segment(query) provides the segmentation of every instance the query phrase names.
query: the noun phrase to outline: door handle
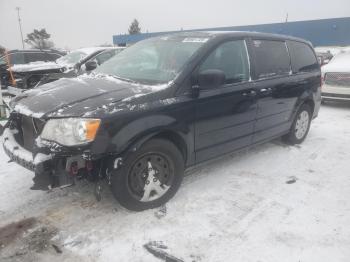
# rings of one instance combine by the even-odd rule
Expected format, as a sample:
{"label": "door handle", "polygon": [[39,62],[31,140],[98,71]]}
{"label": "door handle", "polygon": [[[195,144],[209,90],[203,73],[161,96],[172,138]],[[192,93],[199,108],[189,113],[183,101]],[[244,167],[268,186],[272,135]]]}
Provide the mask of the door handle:
{"label": "door handle", "polygon": [[243,96],[248,97],[253,97],[257,95],[256,91],[252,90],[251,91],[245,92],[242,94]]}

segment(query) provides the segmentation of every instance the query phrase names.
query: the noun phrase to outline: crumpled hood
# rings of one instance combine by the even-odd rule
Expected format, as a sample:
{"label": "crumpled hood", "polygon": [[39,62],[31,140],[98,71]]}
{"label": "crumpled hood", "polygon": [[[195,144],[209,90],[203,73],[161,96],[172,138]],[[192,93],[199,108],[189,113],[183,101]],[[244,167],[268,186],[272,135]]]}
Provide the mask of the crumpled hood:
{"label": "crumpled hood", "polygon": [[92,112],[97,108],[106,106],[124,99],[141,96],[144,94],[154,91],[154,86],[152,89],[148,86],[137,85],[119,80],[111,77],[100,77],[96,78],[88,77],[69,78],[64,78],[59,80],[28,91],[16,97],[10,104],[11,108],[19,113],[36,118],[63,117],[75,117],[82,116],[88,112]]}

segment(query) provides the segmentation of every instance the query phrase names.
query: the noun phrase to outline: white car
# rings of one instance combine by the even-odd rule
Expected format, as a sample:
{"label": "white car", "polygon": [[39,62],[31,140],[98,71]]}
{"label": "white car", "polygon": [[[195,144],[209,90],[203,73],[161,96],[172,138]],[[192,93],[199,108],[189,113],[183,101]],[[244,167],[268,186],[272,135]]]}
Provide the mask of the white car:
{"label": "white car", "polygon": [[322,87],[322,100],[345,100],[350,101],[350,52],[344,52],[335,56],[330,62],[330,63],[322,67],[322,75],[324,83]]}

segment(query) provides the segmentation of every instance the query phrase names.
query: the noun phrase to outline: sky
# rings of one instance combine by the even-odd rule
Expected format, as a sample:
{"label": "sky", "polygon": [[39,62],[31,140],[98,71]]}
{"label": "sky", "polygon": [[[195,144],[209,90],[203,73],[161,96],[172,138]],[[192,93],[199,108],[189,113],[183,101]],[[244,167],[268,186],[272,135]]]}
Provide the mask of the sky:
{"label": "sky", "polygon": [[142,32],[168,31],[172,30],[205,28],[280,22],[285,21],[287,12],[290,21],[308,20],[341,17],[350,17],[350,0],[240,0],[217,0],[213,1],[201,0],[128,0],[124,1],[108,0],[0,0],[0,44],[8,49],[21,48],[21,40],[16,10],[17,6],[21,8],[20,12],[24,37],[35,29],[46,28],[57,48],[66,48],[71,49],[112,43],[112,35],[127,33],[128,27],[134,18],[139,20]]}

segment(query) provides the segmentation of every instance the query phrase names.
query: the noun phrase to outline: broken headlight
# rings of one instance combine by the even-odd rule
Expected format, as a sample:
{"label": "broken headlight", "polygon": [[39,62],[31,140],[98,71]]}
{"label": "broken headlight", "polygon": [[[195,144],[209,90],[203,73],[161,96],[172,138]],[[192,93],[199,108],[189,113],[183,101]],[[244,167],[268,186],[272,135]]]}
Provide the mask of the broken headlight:
{"label": "broken headlight", "polygon": [[62,145],[68,146],[72,146],[85,144],[93,141],[99,128],[100,124],[100,119],[69,118],[64,118],[60,119],[52,119],[47,122],[41,134],[41,138],[47,140],[56,142]]}

